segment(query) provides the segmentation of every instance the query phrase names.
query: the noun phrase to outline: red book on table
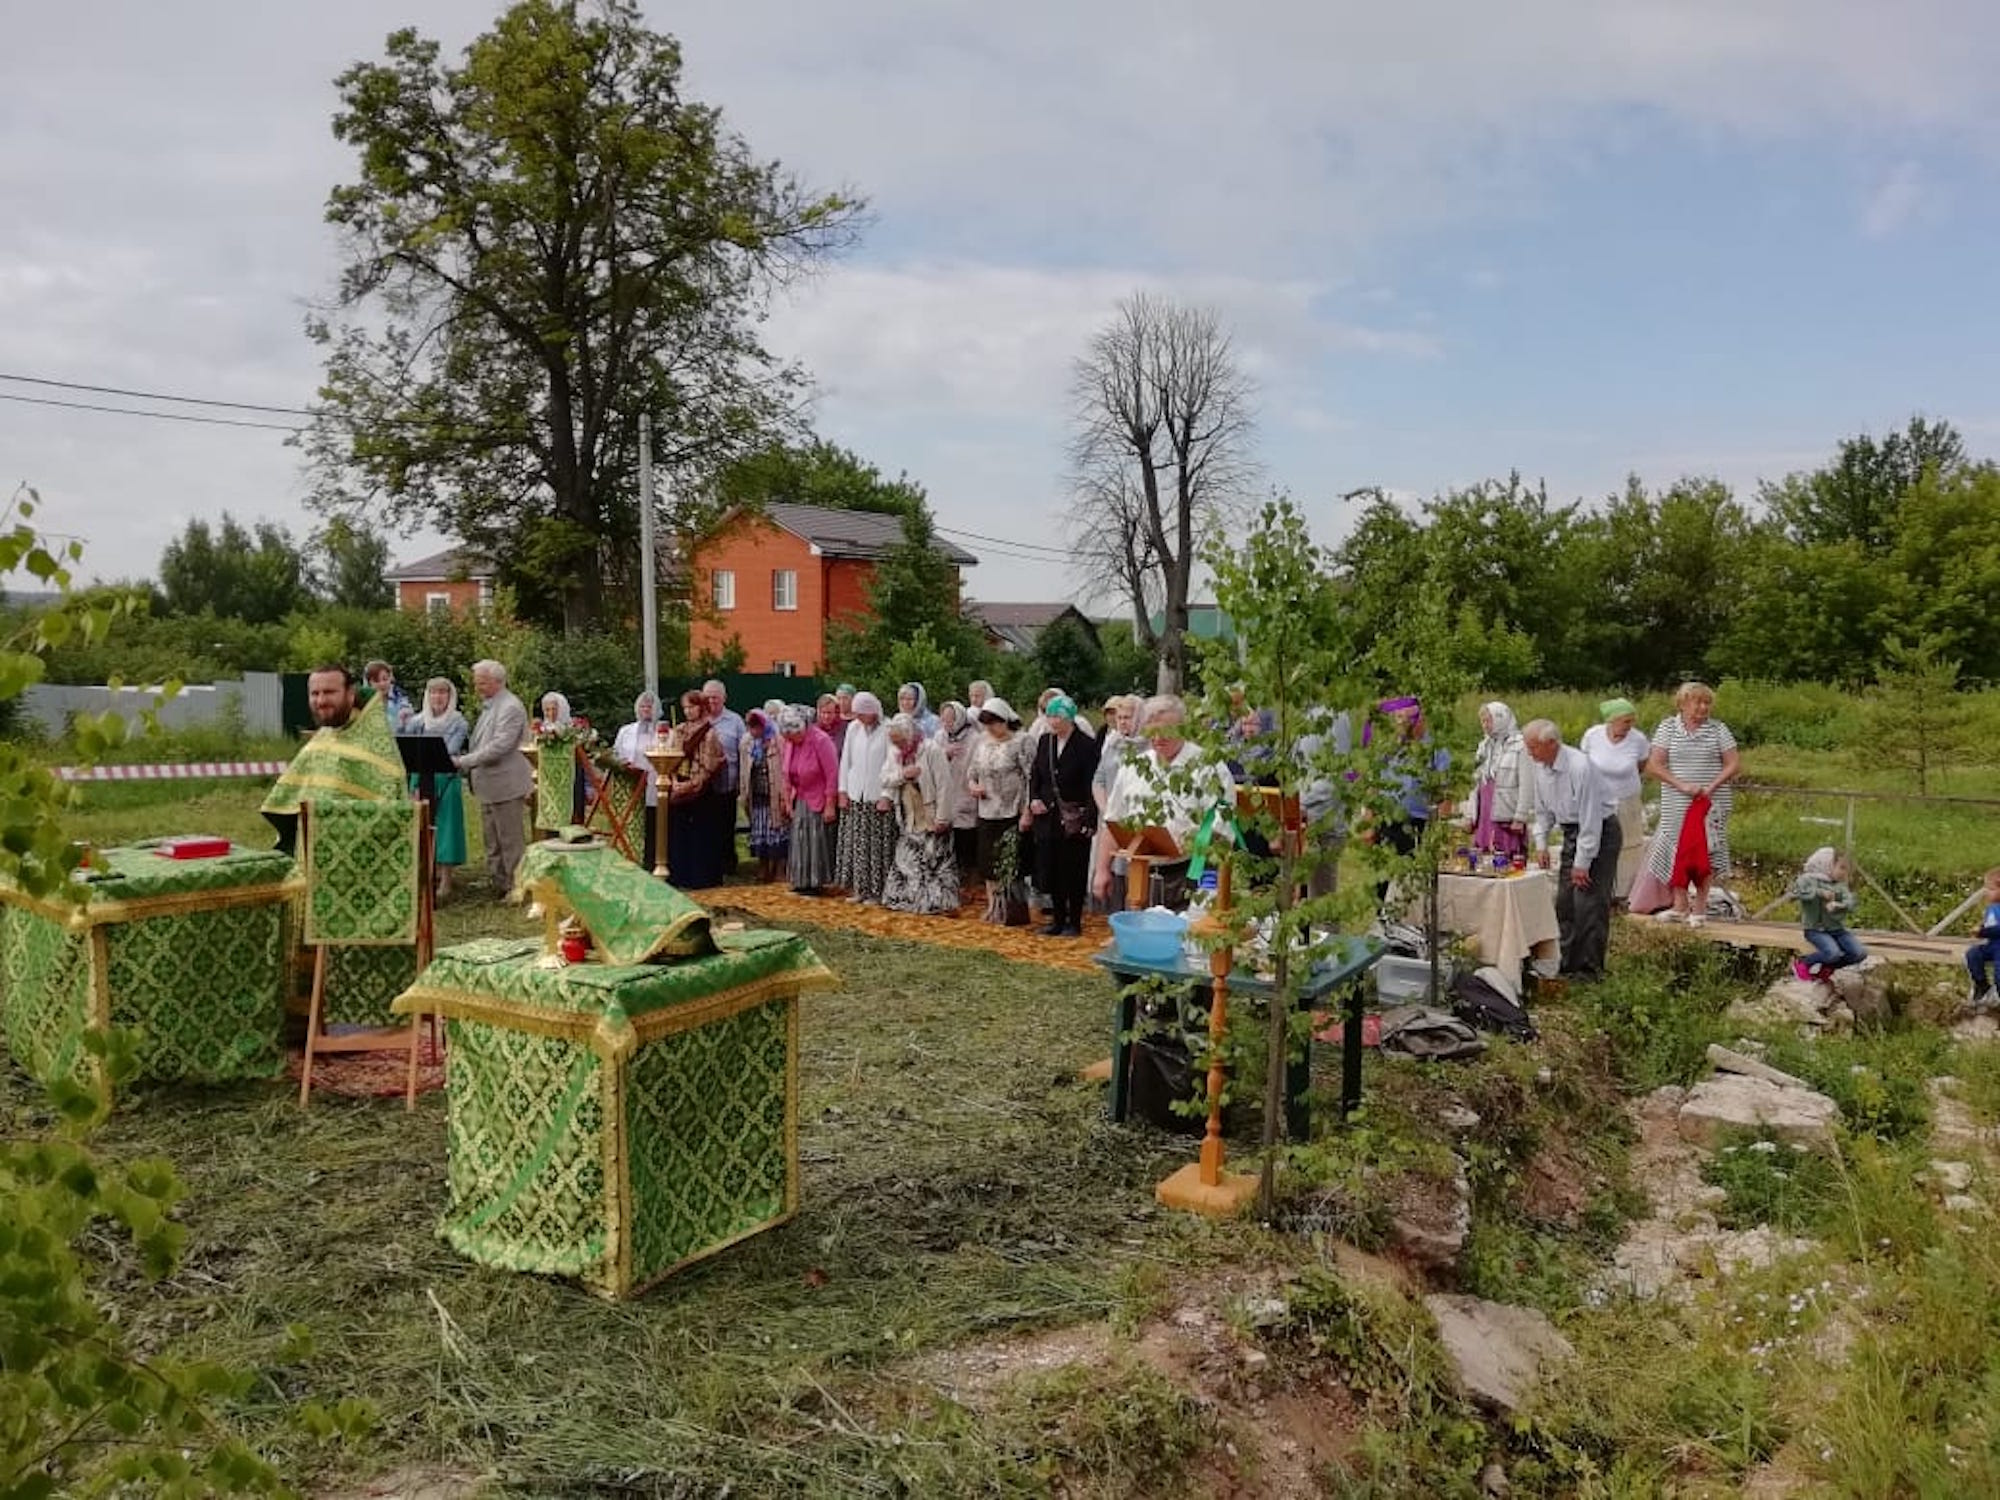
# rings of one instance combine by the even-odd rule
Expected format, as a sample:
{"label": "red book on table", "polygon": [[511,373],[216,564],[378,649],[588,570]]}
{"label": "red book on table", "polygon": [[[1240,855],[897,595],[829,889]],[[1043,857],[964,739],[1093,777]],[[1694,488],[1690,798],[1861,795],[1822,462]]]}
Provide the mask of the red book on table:
{"label": "red book on table", "polygon": [[157,851],[165,857],[181,860],[209,858],[226,856],[233,847],[228,839],[214,836],[189,836],[164,840]]}

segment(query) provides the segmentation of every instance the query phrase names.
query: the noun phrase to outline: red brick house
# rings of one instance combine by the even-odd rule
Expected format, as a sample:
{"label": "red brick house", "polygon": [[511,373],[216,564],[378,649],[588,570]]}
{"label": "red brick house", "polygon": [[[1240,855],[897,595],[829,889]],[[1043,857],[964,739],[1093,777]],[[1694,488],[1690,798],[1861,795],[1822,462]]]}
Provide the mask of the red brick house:
{"label": "red brick house", "polygon": [[452,548],[389,570],[385,577],[396,586],[398,608],[409,611],[457,614],[485,609],[492,601],[497,571],[491,561],[464,548]]}
{"label": "red brick house", "polygon": [[[903,542],[900,516],[772,502],[760,512],[736,510],[690,549],[688,568],[691,584],[690,652],[724,652],[732,637],[742,643],[745,672],[816,676],[825,662],[827,628],[833,621],[865,616],[875,565]],[[975,565],[977,558],[939,537],[934,545],[959,568]]]}

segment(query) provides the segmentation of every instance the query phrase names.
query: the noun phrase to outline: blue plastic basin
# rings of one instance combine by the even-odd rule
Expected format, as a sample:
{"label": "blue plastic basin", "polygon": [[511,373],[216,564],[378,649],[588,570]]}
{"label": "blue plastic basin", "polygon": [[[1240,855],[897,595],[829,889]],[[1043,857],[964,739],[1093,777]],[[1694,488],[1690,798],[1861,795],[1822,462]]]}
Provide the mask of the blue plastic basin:
{"label": "blue plastic basin", "polygon": [[1109,921],[1115,945],[1120,956],[1135,962],[1164,963],[1173,961],[1180,953],[1188,924],[1186,918],[1176,914],[1150,911],[1112,913]]}

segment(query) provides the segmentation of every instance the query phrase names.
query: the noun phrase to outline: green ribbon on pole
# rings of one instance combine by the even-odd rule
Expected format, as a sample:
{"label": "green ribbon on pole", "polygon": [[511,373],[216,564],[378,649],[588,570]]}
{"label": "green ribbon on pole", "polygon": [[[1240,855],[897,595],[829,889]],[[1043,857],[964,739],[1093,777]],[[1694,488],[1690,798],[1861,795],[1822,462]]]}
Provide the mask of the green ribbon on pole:
{"label": "green ribbon on pole", "polygon": [[1199,826],[1191,846],[1192,855],[1188,877],[1191,883],[1198,884],[1207,866],[1209,851],[1218,823],[1226,824],[1234,842],[1240,845],[1242,841],[1241,829],[1233,812],[1226,812],[1221,802],[1210,807]]}

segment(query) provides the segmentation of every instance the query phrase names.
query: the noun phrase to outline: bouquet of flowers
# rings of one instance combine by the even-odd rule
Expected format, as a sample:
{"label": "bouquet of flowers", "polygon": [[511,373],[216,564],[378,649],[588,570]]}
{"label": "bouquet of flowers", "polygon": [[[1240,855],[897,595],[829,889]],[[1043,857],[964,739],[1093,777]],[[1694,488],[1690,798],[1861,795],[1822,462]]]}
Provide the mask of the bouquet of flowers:
{"label": "bouquet of flowers", "polygon": [[537,719],[532,726],[533,739],[538,746],[579,746],[589,753],[598,743],[599,737],[587,718],[575,715],[567,723],[557,724]]}

